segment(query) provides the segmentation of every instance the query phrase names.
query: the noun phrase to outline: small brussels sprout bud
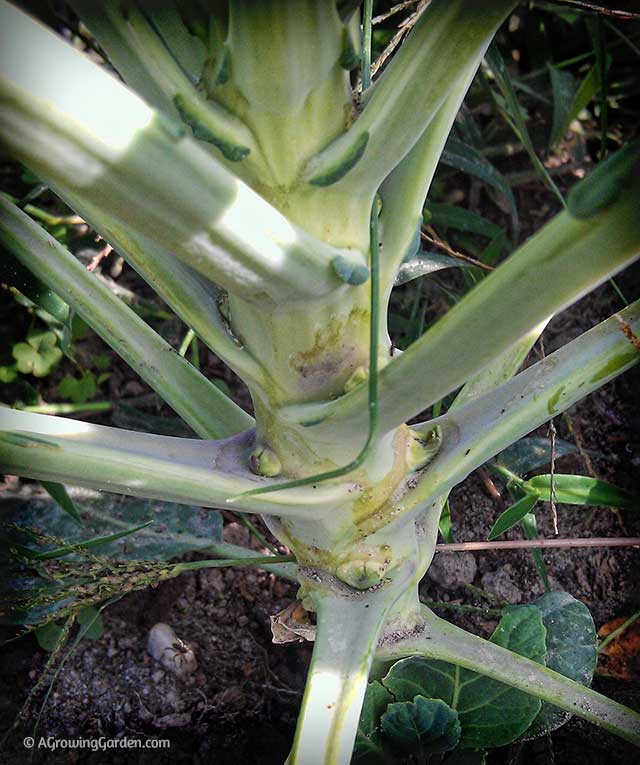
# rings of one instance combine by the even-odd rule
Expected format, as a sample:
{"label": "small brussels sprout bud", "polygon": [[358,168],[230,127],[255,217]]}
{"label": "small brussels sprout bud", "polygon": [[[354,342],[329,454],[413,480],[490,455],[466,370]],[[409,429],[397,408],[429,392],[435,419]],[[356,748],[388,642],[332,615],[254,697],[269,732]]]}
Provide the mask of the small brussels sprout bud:
{"label": "small brussels sprout bud", "polygon": [[442,444],[442,437],[440,427],[436,427],[427,433],[420,433],[412,429],[409,432],[409,441],[407,451],[407,466],[412,471],[416,471],[423,468],[436,456],[440,449]]}
{"label": "small brussels sprout bud", "polygon": [[344,384],[344,392],[347,393],[368,379],[369,375],[368,369],[363,365],[357,367]]}
{"label": "small brussels sprout bud", "polygon": [[389,545],[382,545],[378,547],[370,547],[353,551],[348,558],[344,559],[337,567],[336,575],[341,581],[358,590],[365,590],[381,582],[391,561],[391,549]]}
{"label": "small brussels sprout bud", "polygon": [[267,477],[274,477],[279,475],[282,471],[282,466],[277,454],[267,447],[259,446],[250,454],[250,469],[254,474]]}

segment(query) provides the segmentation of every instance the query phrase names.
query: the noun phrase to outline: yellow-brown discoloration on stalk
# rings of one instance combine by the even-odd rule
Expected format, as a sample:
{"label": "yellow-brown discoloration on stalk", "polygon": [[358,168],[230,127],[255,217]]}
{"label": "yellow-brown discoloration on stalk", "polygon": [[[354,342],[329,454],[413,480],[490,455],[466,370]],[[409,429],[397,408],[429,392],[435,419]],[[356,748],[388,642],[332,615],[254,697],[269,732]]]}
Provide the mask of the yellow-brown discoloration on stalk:
{"label": "yellow-brown discoloration on stalk", "polygon": [[[411,468],[407,462],[407,445],[412,438],[410,429],[403,425],[397,430],[394,440],[394,451],[395,457],[392,470],[379,482],[366,488],[354,504],[352,510],[352,517],[354,524],[359,529],[358,538],[384,526],[384,508],[387,507],[387,503]],[[379,518],[379,522],[372,525],[367,522],[375,516]]]}
{"label": "yellow-brown discoloration on stalk", "polygon": [[290,368],[298,380],[298,387],[302,390],[338,386],[343,389],[347,380],[361,364],[363,351],[366,347],[369,319],[369,311],[355,306],[344,320],[333,314],[326,325],[316,331],[313,346],[307,350],[301,350],[291,355],[289,359]]}

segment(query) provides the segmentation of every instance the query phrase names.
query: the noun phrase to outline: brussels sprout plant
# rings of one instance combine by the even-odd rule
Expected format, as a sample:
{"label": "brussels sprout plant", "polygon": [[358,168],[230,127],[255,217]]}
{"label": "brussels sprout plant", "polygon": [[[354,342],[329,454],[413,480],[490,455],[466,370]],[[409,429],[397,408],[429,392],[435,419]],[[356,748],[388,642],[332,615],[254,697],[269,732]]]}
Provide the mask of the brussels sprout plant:
{"label": "brussels sprout plant", "polygon": [[[492,38],[515,4],[510,0],[430,0],[403,43],[372,84],[369,80],[371,2],[297,0],[164,2],[71,0],[71,5],[126,83],[9,3],[0,5],[0,142],[113,246],[200,339],[246,383],[253,401],[255,420],[173,349],[69,252],[6,196],[0,196],[0,244],[72,308],[191,426],[198,438],[175,439],[5,408],[0,411],[0,469],[6,473],[137,496],[262,515],[273,534],[293,552],[301,601],[318,618],[313,657],[289,763],[349,763],[358,735],[357,757],[382,757],[382,737],[407,742],[398,731],[413,721],[422,753],[496,745],[551,730],[568,711],[639,744],[640,717],[587,687],[594,667],[572,674],[560,660],[553,614],[564,605],[555,596],[505,615],[490,642],[450,625],[419,603],[417,586],[433,559],[441,512],[451,489],[495,454],[637,363],[640,308],[637,302],[519,374],[518,370],[549,319],[629,264],[640,253],[638,146],[626,146],[573,189],[566,208],[498,266],[402,354],[392,348],[386,324],[387,307],[402,264],[417,252],[425,198],[457,111]],[[408,427],[406,423],[455,390],[459,393],[444,415]],[[472,690],[499,700],[476,717],[463,707]],[[492,738],[474,734],[474,728],[501,725],[507,728]],[[277,557],[260,564],[279,570]]]}

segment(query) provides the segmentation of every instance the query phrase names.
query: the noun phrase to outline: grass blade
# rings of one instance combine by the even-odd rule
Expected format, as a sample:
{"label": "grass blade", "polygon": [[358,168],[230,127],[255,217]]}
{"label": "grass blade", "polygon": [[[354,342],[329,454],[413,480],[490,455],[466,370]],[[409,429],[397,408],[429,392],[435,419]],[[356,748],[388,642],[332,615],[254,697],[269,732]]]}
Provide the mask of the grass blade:
{"label": "grass blade", "polygon": [[[638,500],[630,494],[608,482],[586,476],[561,474],[555,474],[553,478],[554,498],[560,503],[575,505],[597,505],[621,508],[638,507]],[[552,476],[548,474],[534,477],[525,483],[525,486],[539,493],[541,500],[550,501]]]}
{"label": "grass blade", "polygon": [[80,525],[84,524],[75,505],[65,488],[62,484],[46,481],[40,481],[41,485],[58,505]]}
{"label": "grass blade", "polygon": [[494,524],[488,535],[488,540],[492,541],[520,522],[526,515],[532,511],[540,498],[540,494],[531,494],[523,497],[517,501],[500,515]]}

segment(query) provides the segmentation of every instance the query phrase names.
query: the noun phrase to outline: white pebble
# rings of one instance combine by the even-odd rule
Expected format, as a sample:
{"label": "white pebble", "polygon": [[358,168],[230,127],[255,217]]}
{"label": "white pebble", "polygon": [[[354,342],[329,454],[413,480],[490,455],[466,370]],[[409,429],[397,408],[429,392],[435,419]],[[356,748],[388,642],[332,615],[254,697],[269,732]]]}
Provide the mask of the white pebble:
{"label": "white pebble", "polygon": [[196,671],[198,664],[193,649],[179,638],[167,623],[158,623],[150,629],[147,642],[147,649],[150,655],[166,669],[180,678],[185,677]]}

